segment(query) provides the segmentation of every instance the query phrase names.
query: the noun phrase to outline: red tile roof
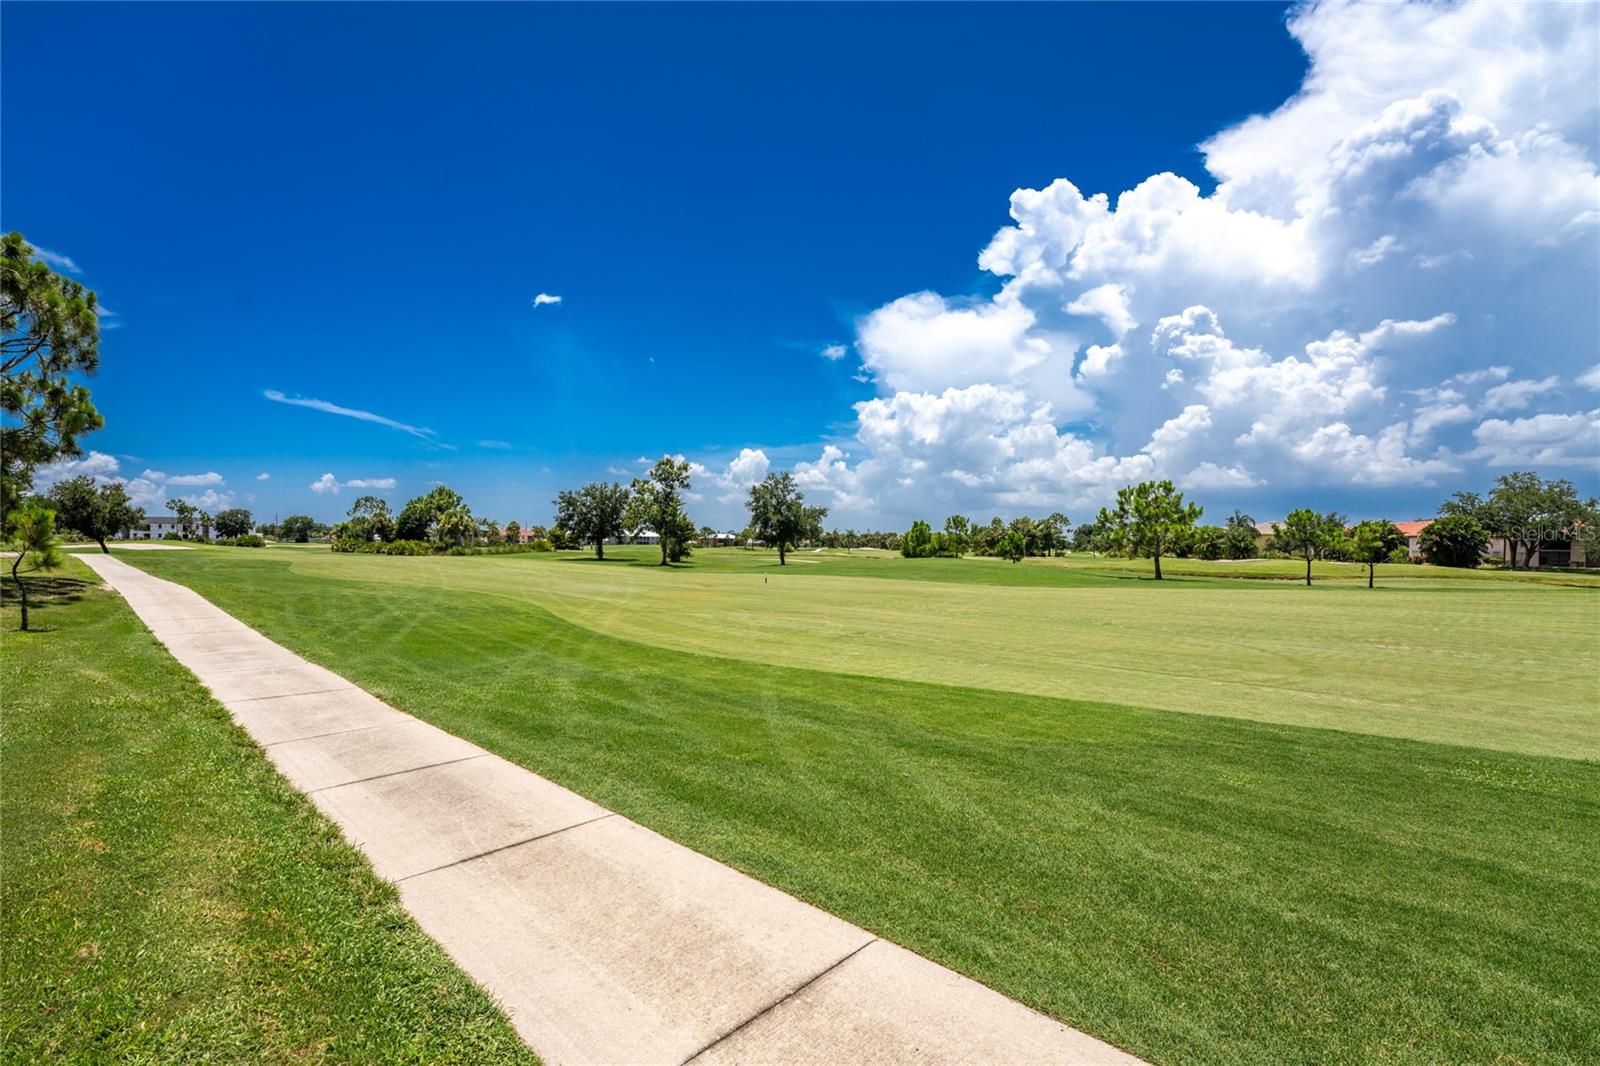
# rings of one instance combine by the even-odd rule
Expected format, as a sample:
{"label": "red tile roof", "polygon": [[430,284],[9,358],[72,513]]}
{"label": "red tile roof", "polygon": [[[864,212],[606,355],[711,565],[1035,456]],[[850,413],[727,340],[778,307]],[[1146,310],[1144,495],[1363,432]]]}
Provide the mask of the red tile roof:
{"label": "red tile roof", "polygon": [[1398,522],[1394,523],[1403,535],[1410,537],[1417,536],[1432,523],[1432,519]]}

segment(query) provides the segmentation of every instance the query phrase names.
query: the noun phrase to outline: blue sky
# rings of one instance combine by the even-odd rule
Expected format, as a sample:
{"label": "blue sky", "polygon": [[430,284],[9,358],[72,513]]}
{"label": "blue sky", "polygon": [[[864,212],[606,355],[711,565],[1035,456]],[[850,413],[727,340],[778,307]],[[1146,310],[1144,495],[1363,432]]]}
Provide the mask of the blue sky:
{"label": "blue sky", "polygon": [[[638,457],[682,452],[704,467],[697,519],[736,524],[742,477],[799,464],[810,492],[852,525],[901,524],[911,512],[1085,511],[1119,477],[1190,474],[1204,503],[1274,514],[1303,499],[1406,518],[1526,455],[1592,486],[1593,391],[1578,382],[1596,358],[1592,323],[1549,320],[1544,274],[1595,281],[1592,229],[1518,275],[1532,286],[1486,324],[1441,294],[1488,281],[1473,273],[1389,307],[1363,282],[1340,290],[1286,247],[1245,293],[1238,273],[1196,285],[1193,270],[1119,275],[1097,264],[1080,285],[1049,249],[977,258],[1010,219],[1007,197],[1067,177],[1075,190],[1119,194],[1168,171],[1198,189],[1187,218],[1217,206],[1222,155],[1263,156],[1259,144],[1200,149],[1295,96],[1307,75],[1306,38],[1335,56],[1360,26],[1289,30],[1285,10],[1264,4],[1151,6],[296,6],[7,5],[3,41],[3,226],[70,260],[115,313],[93,389],[108,426],[88,440],[101,473],[199,492],[270,514],[340,515],[369,479],[397,504],[442,479],[482,514],[543,522],[557,488],[637,469]],[[1264,368],[1340,329],[1359,337],[1386,320],[1420,325],[1386,331],[1438,352],[1391,352],[1360,375],[1323,382],[1343,395],[1379,390],[1373,420],[1289,426],[1263,454],[1222,455],[1194,434],[1230,425],[1215,374],[1201,403],[1138,360],[1182,360],[1182,337],[1220,337]],[[1254,170],[1236,179],[1219,241],[1274,247],[1282,234],[1248,231],[1242,213],[1292,216]],[[1393,261],[1435,222],[1399,211],[1350,254]],[[1350,471],[1335,478],[1278,468],[1273,459],[1314,439]],[[1471,434],[1492,414],[1511,436],[1553,432],[1574,447],[1515,452]],[[1522,125],[1582,129],[1583,108],[1500,102]],[[1571,132],[1578,209],[1592,190],[1594,145]],[[1306,275],[1294,312],[1251,318],[1280,295],[1273,277]],[[1021,246],[1088,210],[1054,198]],[[1441,424],[1462,439],[1417,437],[1422,410],[1472,407]],[[1159,322],[1200,303],[1217,314],[1168,327],[1168,350],[1151,352]],[[1447,262],[1482,264],[1481,252],[1428,247],[1411,262]],[[1059,276],[1044,288],[1019,286],[1022,259]],[[1455,138],[1483,105],[1469,99],[1443,119]],[[1484,398],[1484,389],[1521,382],[1520,407]],[[1384,449],[1382,433],[1403,416],[1411,443]],[[1447,378],[1500,367],[1468,393]],[[368,412],[415,431],[329,412],[325,406]],[[1385,87],[1398,99],[1426,97],[1426,85]],[[1182,429],[1197,452],[1159,447]],[[1087,351],[1127,348],[1088,368]],[[1577,421],[1519,426],[1540,413]],[[310,488],[330,472],[339,492]],[[1106,286],[1129,297],[1108,310]],[[1428,368],[1413,381],[1392,367]]]}

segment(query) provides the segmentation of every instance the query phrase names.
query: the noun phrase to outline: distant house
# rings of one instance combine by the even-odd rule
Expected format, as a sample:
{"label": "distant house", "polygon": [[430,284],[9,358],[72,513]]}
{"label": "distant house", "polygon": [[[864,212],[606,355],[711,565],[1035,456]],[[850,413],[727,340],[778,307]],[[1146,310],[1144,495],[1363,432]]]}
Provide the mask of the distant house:
{"label": "distant house", "polygon": [[[1579,538],[1545,538],[1539,542],[1526,562],[1529,567],[1583,567],[1588,565],[1584,541]],[[1394,523],[1406,537],[1408,554],[1412,560],[1420,561],[1422,557],[1420,542],[1422,532],[1431,525],[1433,520],[1417,520]],[[1510,563],[1510,551],[1504,537],[1492,536],[1488,540],[1482,554],[1483,560]]]}
{"label": "distant house", "polygon": [[145,525],[134,527],[128,531],[128,538],[140,540],[161,539],[168,534],[177,535],[181,533],[181,527],[178,520],[175,516],[161,516],[147,516]]}
{"label": "distant house", "polygon": [[1588,559],[1585,541],[1580,538],[1572,538],[1560,539],[1543,539],[1533,553],[1528,565],[1539,567],[1584,567],[1591,565]]}
{"label": "distant house", "polygon": [[[1588,559],[1585,540],[1580,537],[1567,537],[1553,536],[1540,539],[1525,564],[1531,567],[1587,567],[1600,561]],[[1485,557],[1510,563],[1510,549],[1503,537],[1491,537],[1484,553]]]}
{"label": "distant house", "polygon": [[732,532],[715,532],[701,538],[701,545],[705,547],[723,547],[732,546],[737,543],[737,535]]}
{"label": "distant house", "polygon": [[624,533],[618,542],[624,544],[649,545],[659,545],[661,537],[658,533],[646,527],[640,527],[632,531]]}
{"label": "distant house", "polygon": [[1413,520],[1393,523],[1407,541],[1407,554],[1413,561],[1419,561],[1423,558],[1420,543],[1422,533],[1428,526],[1432,524],[1432,520]]}
{"label": "distant house", "polygon": [[504,539],[509,543],[528,544],[537,538],[537,533],[530,527],[520,525],[518,530],[514,533],[507,527],[501,530]]}

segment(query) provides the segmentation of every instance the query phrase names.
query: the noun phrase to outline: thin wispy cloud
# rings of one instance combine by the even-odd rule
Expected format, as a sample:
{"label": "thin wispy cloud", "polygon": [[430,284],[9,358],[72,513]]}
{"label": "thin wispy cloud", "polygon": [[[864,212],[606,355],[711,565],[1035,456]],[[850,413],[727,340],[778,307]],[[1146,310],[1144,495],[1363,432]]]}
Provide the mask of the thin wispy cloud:
{"label": "thin wispy cloud", "polygon": [[163,471],[146,469],[140,474],[141,478],[154,482],[177,486],[207,486],[224,484],[224,477],[215,471],[191,474],[170,475]]}
{"label": "thin wispy cloud", "polygon": [[513,446],[508,442],[499,440],[485,439],[477,441],[478,446],[487,449],[504,450],[509,449]]}
{"label": "thin wispy cloud", "polygon": [[824,346],[819,353],[823,358],[832,361],[836,361],[844,357],[847,352],[846,347],[841,344],[835,343]]}
{"label": "thin wispy cloud", "polygon": [[315,410],[377,424],[401,431],[431,442],[435,432],[430,429],[411,425],[368,411],[345,407],[319,399],[288,396],[275,389],[264,390],[264,397],[271,401]]}
{"label": "thin wispy cloud", "polygon": [[40,247],[34,246],[34,258],[59,271],[63,271],[76,275],[82,273],[81,269],[71,257]]}
{"label": "thin wispy cloud", "polygon": [[558,305],[563,302],[563,298],[559,295],[540,292],[532,299],[532,305],[536,307],[550,305]]}

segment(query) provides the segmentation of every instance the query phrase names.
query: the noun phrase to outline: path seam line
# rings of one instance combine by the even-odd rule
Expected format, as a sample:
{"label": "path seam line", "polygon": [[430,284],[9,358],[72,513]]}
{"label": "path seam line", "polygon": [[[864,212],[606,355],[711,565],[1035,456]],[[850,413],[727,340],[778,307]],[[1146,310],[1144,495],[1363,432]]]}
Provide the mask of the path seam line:
{"label": "path seam line", "polygon": [[397,885],[407,880],[448,869],[538,841],[609,818],[616,816],[615,812],[608,812],[596,817],[471,855],[425,870],[394,879],[393,883]]}
{"label": "path seam line", "polygon": [[875,936],[867,941],[770,1004],[753,1014],[742,1022],[718,1036],[686,1058],[678,1066],[687,1066],[719,1044],[732,1037],[758,1020],[799,995],[808,988],[881,939]]}
{"label": "path seam line", "polygon": [[287,693],[271,696],[231,699],[223,701],[225,705],[256,702],[272,699],[278,699],[295,696],[315,695],[345,691],[358,687],[351,684],[342,687],[304,692]]}
{"label": "path seam line", "polygon": [[311,795],[332,789],[397,776],[448,765],[490,757],[491,753],[483,752],[478,754],[455,759],[445,760],[431,764],[403,769],[338,783],[307,790],[306,794]]}
{"label": "path seam line", "polygon": [[[264,749],[284,744],[329,737],[370,730],[395,727],[411,723],[407,721],[400,721],[361,726],[298,737],[292,737],[261,744]],[[288,697],[271,697],[275,698],[290,698]]]}

